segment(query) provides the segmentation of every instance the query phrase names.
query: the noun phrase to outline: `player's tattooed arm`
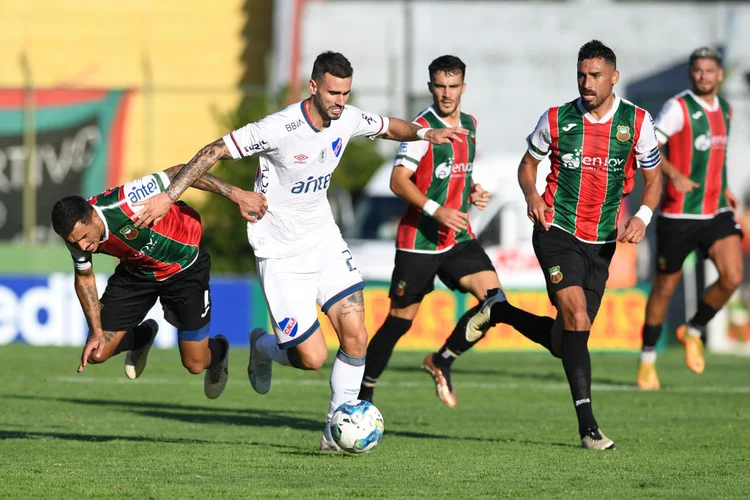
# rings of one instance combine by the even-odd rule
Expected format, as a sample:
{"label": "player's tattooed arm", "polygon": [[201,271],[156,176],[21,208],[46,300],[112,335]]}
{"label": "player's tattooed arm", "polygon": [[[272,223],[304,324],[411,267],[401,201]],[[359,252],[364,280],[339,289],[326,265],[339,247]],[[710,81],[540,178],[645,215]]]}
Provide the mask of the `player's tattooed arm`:
{"label": "player's tattooed arm", "polygon": [[347,297],[342,307],[342,316],[347,316],[353,313],[360,313],[364,314],[364,300],[363,293],[360,289]]}
{"label": "player's tattooed arm", "polygon": [[[232,192],[236,187],[229,183],[211,174],[206,173],[192,184],[194,188],[215,193],[231,200]],[[179,164],[164,170],[164,172],[172,183],[179,173],[185,166],[185,164]]]}
{"label": "player's tattooed arm", "polygon": [[88,324],[91,336],[103,334],[101,325],[100,306],[96,284],[96,279],[93,270],[93,266],[87,269],[75,271],[75,290]]}
{"label": "player's tattooed arm", "polygon": [[189,187],[193,185],[216,164],[219,160],[232,158],[224,140],[221,138],[203,147],[178,173],[172,181],[166,192],[172,201],[176,201],[184,192]]}

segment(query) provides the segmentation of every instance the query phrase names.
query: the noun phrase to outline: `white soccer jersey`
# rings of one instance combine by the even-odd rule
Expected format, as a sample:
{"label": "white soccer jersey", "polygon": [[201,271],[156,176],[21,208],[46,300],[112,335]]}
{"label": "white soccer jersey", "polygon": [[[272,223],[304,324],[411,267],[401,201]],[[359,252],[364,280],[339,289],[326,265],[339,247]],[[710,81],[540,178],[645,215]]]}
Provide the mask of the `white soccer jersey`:
{"label": "white soccer jersey", "polygon": [[713,107],[709,105],[690,90],[687,90],[670,99],[665,103],[657,116],[655,123],[656,136],[660,144],[666,144],[671,136],[683,130],[684,124],[684,115],[678,99],[688,94],[692,96],[703,108],[710,112],[716,112],[720,107],[720,103],[718,97],[714,97],[714,102]]}
{"label": "white soccer jersey", "polygon": [[375,137],[388,131],[388,118],[364,112],[353,106],[347,105],[338,120],[332,120],[329,126],[321,131],[314,128],[305,109],[305,101],[300,101],[255,123],[251,123],[223,137],[233,158],[238,159],[259,153],[259,168],[255,181],[254,191],[264,193],[268,202],[268,210],[260,221],[248,224],[248,236],[256,256],[262,258],[277,258],[301,254],[320,243],[333,230],[338,232],[327,198],[327,192],[332,176],[350,139],[356,136]]}

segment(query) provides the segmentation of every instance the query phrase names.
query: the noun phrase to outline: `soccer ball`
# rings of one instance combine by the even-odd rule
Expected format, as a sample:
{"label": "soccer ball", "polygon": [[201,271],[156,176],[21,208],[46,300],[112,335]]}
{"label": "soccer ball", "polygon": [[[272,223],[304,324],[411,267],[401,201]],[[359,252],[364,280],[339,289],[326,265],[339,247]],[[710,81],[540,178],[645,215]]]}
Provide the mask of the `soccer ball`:
{"label": "soccer ball", "polygon": [[365,453],[374,448],[381,440],[384,430],[384,422],[380,411],[373,405],[366,401],[354,400],[342,404],[334,412],[331,422],[331,434],[336,444],[345,451],[352,453]]}

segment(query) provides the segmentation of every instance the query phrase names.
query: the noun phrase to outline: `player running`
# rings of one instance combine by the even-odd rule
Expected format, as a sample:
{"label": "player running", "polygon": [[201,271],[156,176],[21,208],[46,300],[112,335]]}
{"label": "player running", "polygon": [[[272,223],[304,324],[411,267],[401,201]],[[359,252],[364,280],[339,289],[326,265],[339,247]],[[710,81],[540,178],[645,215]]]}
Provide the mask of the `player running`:
{"label": "player running", "polygon": [[685,360],[689,369],[699,374],[705,370],[701,335],[706,325],[724,305],[742,282],[743,274],[742,233],[732,214],[738,203],[727,185],[726,153],[732,110],[729,103],[717,95],[720,83],[723,79],[722,58],[718,51],[703,46],[690,54],[688,73],[693,87],[667,101],[657,117],[655,125],[659,146],[668,145],[668,157],[662,161],[663,172],[668,177],[657,225],[657,270],[648,299],[642,336],[643,342],[637,378],[639,388],[646,390],[659,390],[660,384],[656,370],[656,347],[671,298],[681,277],[682,264],[689,253],[697,249],[703,258],[710,258],[716,266],[719,274],[718,280],[705,290],[693,318],[677,329],[677,336],[685,348]]}
{"label": "player running", "polygon": [[[500,288],[500,282],[491,261],[476,240],[471,230],[468,211],[471,203],[484,210],[491,195],[471,179],[476,145],[476,121],[474,117],[461,111],[461,98],[465,90],[465,64],[455,56],[445,55],[434,60],[428,67],[430,79],[428,87],[433,97],[433,105],[421,113],[414,122],[420,126],[433,128],[462,127],[470,131],[468,141],[434,146],[427,141],[405,142],[400,145],[391,178],[391,189],[409,205],[400,222],[397,235],[395,264],[390,287],[391,308],[385,321],[370,342],[367,352],[367,361],[358,399],[372,401],[376,381],[385,369],[397,342],[410,328],[423,298],[433,290],[436,275],[450,288],[470,292],[481,301],[489,289]],[[451,409],[458,404],[451,380],[451,365],[458,356],[476,344],[465,339],[466,323],[479,310],[477,306],[465,313],[439,351],[427,355],[421,367],[433,376],[439,399]]]}
{"label": "player running", "polygon": [[258,153],[260,162],[254,191],[264,193],[270,203],[266,217],[254,224],[248,224],[248,237],[256,258],[259,278],[270,312],[275,338],[259,328],[250,333],[251,350],[248,371],[250,382],[258,393],[265,394],[270,390],[272,362],[307,370],[320,369],[327,357],[327,347],[317,316],[316,302],[329,318],[341,344],[334,361],[330,381],[332,393],[321,445],[322,450],[338,450],[330,435],[330,418],[339,404],[357,398],[364,370],[367,338],[364,322],[363,280],[334,220],[326,195],[332,175],[350,139],[356,136],[379,137],[400,141],[426,140],[437,145],[460,141],[469,132],[461,128],[434,129],[362,111],[347,104],[351,90],[353,70],[348,60],[341,53],[325,52],[316,57],[309,83],[310,97],[229,134],[203,148],[187,165],[166,191],[146,201],[138,224],[145,225],[160,219],[188,186],[206,172],[220,159],[239,159]]}
{"label": "player running", "polygon": [[[205,371],[204,390],[207,397],[213,399],[221,394],[227,382],[228,342],[222,334],[209,339],[211,308],[209,283],[210,257],[201,245],[202,228],[199,214],[183,202],[173,206],[159,223],[146,228],[137,228],[133,219],[138,209],[135,203],[164,191],[183,166],[179,165],[108,190],[87,200],[79,196],[65,196],[54,205],[51,215],[53,228],[64,240],[73,258],[75,271],[75,289],[89,327],[89,332],[78,369],[81,373],[87,364],[102,363],[114,355],[126,351],[125,372],[129,379],[137,379],[145,368],[148,354],[159,327],[154,320],[142,321],[159,297],[163,306],[166,320],[178,329],[178,343],[183,364],[193,375]],[[195,182],[192,187],[217,193],[235,202],[246,219],[254,222],[265,213],[266,201],[262,194],[243,191],[213,176],[206,176]],[[121,260],[99,300],[92,261],[93,253],[108,254]]]}
{"label": "player running", "polygon": [[[536,316],[516,308],[508,303],[502,290],[490,291],[479,312],[469,322],[466,334],[469,341],[479,338],[488,324],[507,323],[521,332],[535,332],[546,337],[542,345],[552,345],[552,353],[561,358],[576,409],[581,443],[584,448],[609,449],[616,445],[600,431],[593,414],[591,399],[591,365],[587,344],[591,326],[597,314],[606,285],[609,264],[615,251],[616,242],[638,243],[642,240],[661,193],[660,155],[651,119],[647,111],[615,95],[612,89],[619,79],[614,52],[597,39],[582,45],[578,55],[577,75],[580,98],[545,112],[527,141],[528,149],[519,166],[519,182],[528,203],[528,216],[535,224],[532,240],[535,252],[544,273],[548,293],[558,312],[556,319]],[[622,198],[632,192],[635,173],[639,166],[645,181],[641,207],[625,225],[624,231],[618,236],[619,209]],[[543,196],[538,195],[535,187],[538,163],[550,154],[551,170]]]}

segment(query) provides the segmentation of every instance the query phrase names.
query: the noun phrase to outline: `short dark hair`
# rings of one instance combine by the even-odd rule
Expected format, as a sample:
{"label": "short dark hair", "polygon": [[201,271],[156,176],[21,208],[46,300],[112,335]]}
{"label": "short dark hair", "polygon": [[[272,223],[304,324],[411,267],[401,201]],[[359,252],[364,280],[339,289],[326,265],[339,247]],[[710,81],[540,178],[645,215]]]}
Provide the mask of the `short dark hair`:
{"label": "short dark hair", "polygon": [[578,62],[588,59],[602,58],[616,68],[616,56],[613,50],[598,40],[591,40],[583,45],[578,52]]}
{"label": "short dark hair", "polygon": [[86,224],[90,222],[94,210],[92,206],[85,198],[75,195],[71,195],[63,198],[56,202],[53,207],[51,213],[51,220],[54,231],[63,238],[67,238],[71,233],[78,222],[82,222]]}
{"label": "short dark hair", "polygon": [[695,50],[690,54],[689,61],[689,66],[692,67],[697,60],[702,59],[709,59],[713,60],[721,67],[723,66],[723,62],[721,53],[717,50],[713,48],[704,46],[699,48]]}
{"label": "short dark hair", "polygon": [[460,73],[463,79],[465,79],[466,66],[460,58],[452,55],[444,55],[437,58],[431,62],[428,68],[430,79],[432,82],[434,79],[434,75],[438,72],[444,72],[449,75]]}
{"label": "short dark hair", "polygon": [[337,78],[351,78],[353,75],[353,69],[348,59],[340,53],[331,51],[327,51],[318,55],[314,62],[311,76],[311,80],[320,81],[326,72]]}

